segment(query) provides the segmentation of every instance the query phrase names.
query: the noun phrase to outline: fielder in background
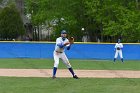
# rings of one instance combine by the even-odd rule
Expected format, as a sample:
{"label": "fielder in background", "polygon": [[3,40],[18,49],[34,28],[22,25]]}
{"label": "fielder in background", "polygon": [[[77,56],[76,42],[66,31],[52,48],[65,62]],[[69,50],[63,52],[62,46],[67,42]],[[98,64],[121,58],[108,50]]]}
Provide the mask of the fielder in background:
{"label": "fielder in background", "polygon": [[75,38],[71,37],[71,40],[70,40],[66,38],[67,36],[67,32],[64,30],[62,30],[61,33],[61,37],[59,37],[56,39],[56,43],[54,53],[53,54],[54,58],[54,62],[53,75],[52,79],[53,77],[53,79],[56,78],[56,74],[59,63],[59,59],[62,59],[63,62],[67,67],[71,73],[73,77],[73,78],[78,79],[78,76],[75,74],[71,65],[69,62],[69,61],[64,51],[66,47],[67,50],[70,50],[72,43],[73,45],[74,39]]}
{"label": "fielder in background", "polygon": [[123,44],[122,44],[120,39],[119,38],[115,46],[115,51],[114,62],[115,62],[118,56],[118,53],[120,57],[122,62],[123,62],[123,55],[122,54]]}

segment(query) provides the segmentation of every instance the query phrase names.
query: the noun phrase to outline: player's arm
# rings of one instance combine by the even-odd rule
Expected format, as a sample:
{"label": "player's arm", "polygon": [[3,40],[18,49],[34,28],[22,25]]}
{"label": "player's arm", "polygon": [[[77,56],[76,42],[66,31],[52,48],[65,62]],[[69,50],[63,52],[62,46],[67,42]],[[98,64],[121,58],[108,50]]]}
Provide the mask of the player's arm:
{"label": "player's arm", "polygon": [[68,41],[65,43],[64,43],[58,38],[56,41],[57,46],[59,46],[59,48],[64,48],[64,47],[69,45],[71,43]]}
{"label": "player's arm", "polygon": [[58,47],[62,48],[66,46],[70,45],[70,43],[68,42],[64,43],[58,43],[57,46],[60,46]]}
{"label": "player's arm", "polygon": [[117,48],[117,44],[116,43],[114,48],[116,49]]}
{"label": "player's arm", "polygon": [[70,50],[71,46],[71,44],[67,38],[67,43],[65,43],[66,45],[67,50]]}
{"label": "player's arm", "polygon": [[117,45],[117,43],[114,48],[114,51],[116,51]]}
{"label": "player's arm", "polygon": [[57,38],[56,43],[56,44],[59,48],[63,48],[64,46],[64,45],[59,38]]}
{"label": "player's arm", "polygon": [[71,46],[71,45],[70,43],[67,47],[67,50],[70,50]]}
{"label": "player's arm", "polygon": [[67,38],[64,44],[64,46],[69,46],[70,44],[69,40]]}
{"label": "player's arm", "polygon": [[123,48],[123,44],[121,44],[121,50]]}
{"label": "player's arm", "polygon": [[64,46],[69,46],[70,44],[69,40],[68,42],[64,43]]}

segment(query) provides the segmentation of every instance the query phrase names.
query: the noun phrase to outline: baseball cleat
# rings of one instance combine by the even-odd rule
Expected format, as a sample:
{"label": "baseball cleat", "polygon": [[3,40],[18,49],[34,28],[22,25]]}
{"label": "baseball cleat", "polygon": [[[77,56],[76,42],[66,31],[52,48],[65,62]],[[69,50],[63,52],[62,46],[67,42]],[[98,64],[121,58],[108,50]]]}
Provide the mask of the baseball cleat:
{"label": "baseball cleat", "polygon": [[73,78],[78,79],[79,79],[77,75],[74,75]]}
{"label": "baseball cleat", "polygon": [[52,79],[55,79],[56,77],[57,76],[53,76]]}

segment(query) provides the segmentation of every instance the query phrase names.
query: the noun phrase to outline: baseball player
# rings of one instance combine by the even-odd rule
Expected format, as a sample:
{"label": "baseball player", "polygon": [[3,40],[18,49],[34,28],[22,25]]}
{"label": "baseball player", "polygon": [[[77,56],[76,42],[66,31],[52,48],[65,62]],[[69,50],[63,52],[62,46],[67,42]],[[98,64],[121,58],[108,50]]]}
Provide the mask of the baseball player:
{"label": "baseball player", "polygon": [[118,41],[115,46],[115,51],[114,62],[115,62],[118,56],[118,53],[120,57],[122,62],[123,62],[123,55],[122,54],[123,44],[122,44],[120,39],[118,39]]}
{"label": "baseball player", "polygon": [[64,30],[62,30],[61,33],[61,37],[59,37],[56,39],[56,43],[54,53],[53,51],[54,61],[53,76],[52,78],[54,78],[52,79],[56,78],[56,74],[59,63],[59,59],[62,59],[63,62],[67,67],[71,73],[73,77],[73,78],[78,79],[77,75],[75,74],[71,65],[69,62],[69,61],[66,55],[65,54],[64,50],[66,50],[64,49],[70,50],[70,49],[72,42],[69,42],[71,41],[66,38],[67,36],[67,32]]}

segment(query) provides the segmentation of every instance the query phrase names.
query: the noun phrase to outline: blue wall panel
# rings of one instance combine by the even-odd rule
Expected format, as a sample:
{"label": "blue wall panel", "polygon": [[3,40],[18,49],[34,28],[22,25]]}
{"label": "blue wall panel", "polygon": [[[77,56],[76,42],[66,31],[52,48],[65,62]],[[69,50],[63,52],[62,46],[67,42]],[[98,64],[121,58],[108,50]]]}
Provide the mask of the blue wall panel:
{"label": "blue wall panel", "polygon": [[1,52],[0,58],[50,58],[54,57],[52,56],[52,52],[54,49],[54,44],[38,43],[16,43],[4,42],[0,42],[0,54]]}
{"label": "blue wall panel", "polygon": [[[0,58],[53,58],[53,53],[55,45],[54,43],[38,43],[20,42],[0,42],[0,54],[1,52]],[[66,53],[69,58],[84,59],[113,59],[114,57],[115,52],[114,49],[115,44],[73,44],[70,51],[66,50]],[[124,58],[124,59],[133,60],[140,60],[140,45],[138,44],[124,44],[123,54]]]}
{"label": "blue wall panel", "polygon": [[67,54],[71,55],[68,57],[73,58],[74,57],[82,59],[112,59],[114,55],[114,45],[104,44],[75,44],[72,48],[71,52]]}

